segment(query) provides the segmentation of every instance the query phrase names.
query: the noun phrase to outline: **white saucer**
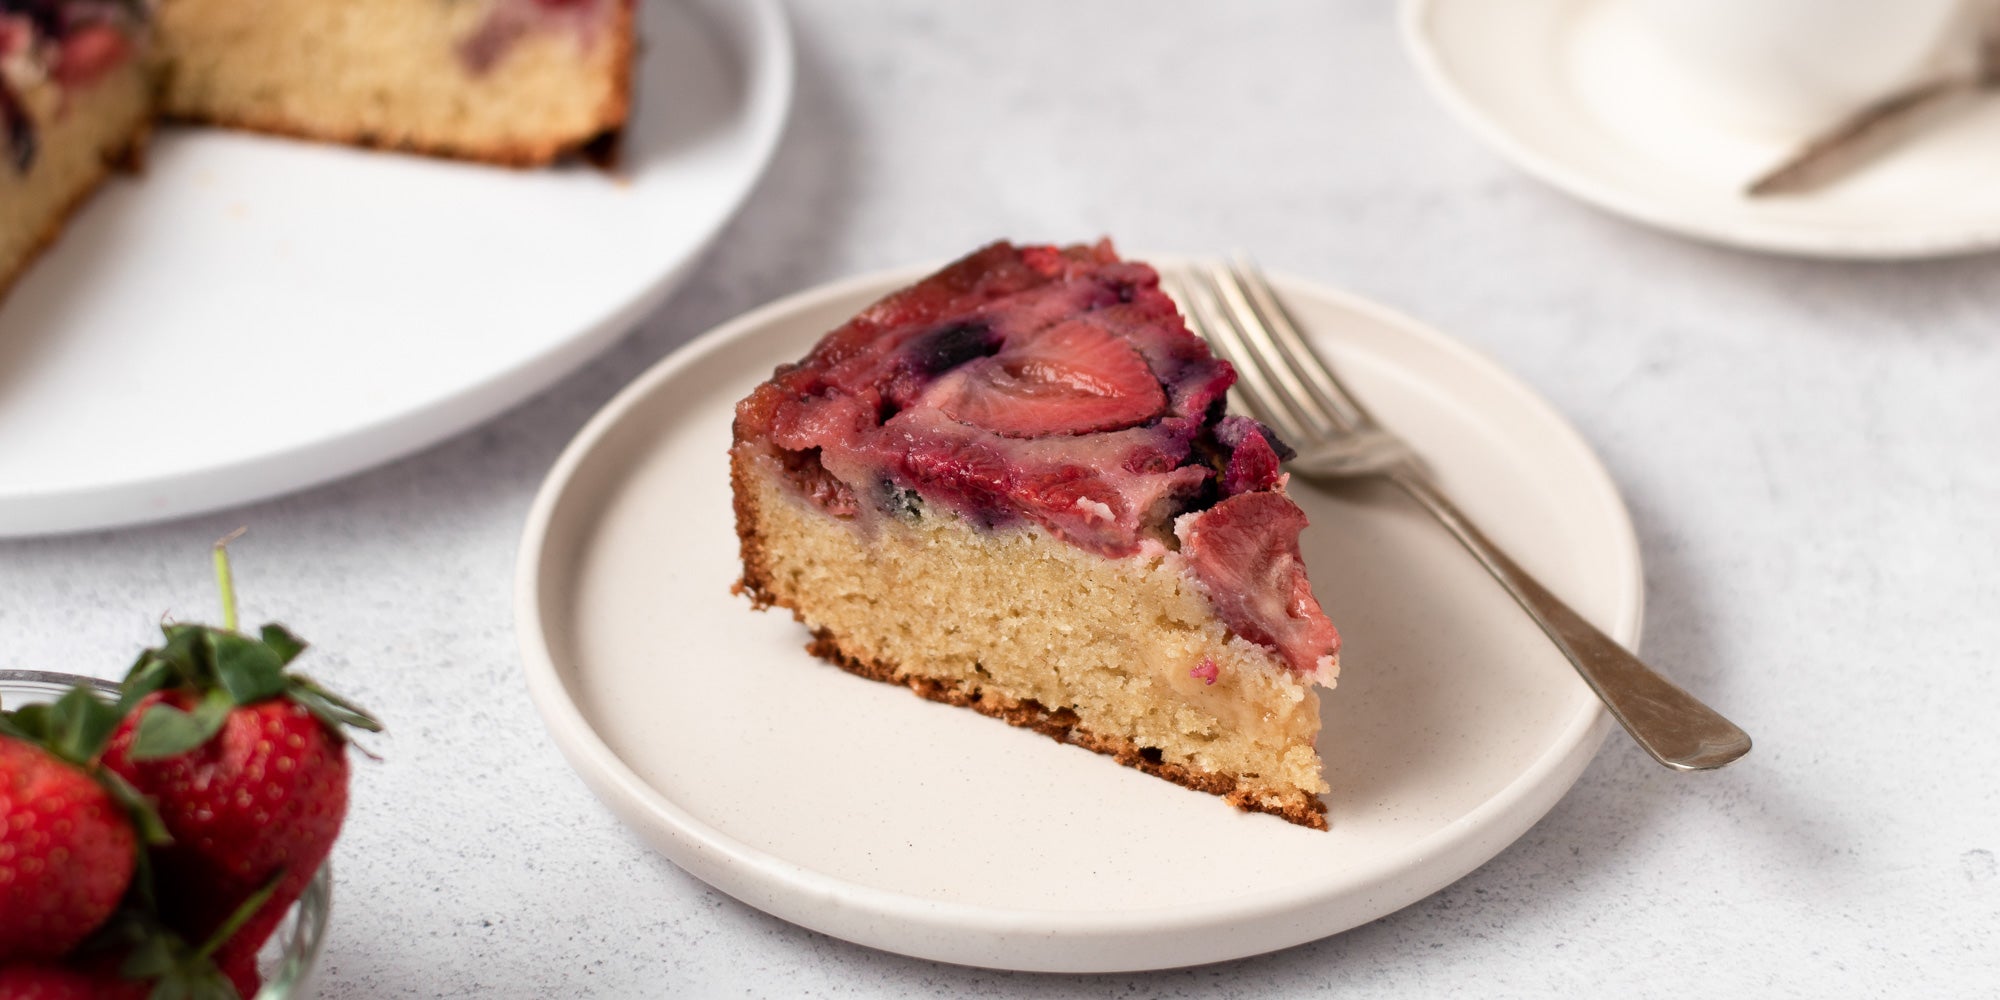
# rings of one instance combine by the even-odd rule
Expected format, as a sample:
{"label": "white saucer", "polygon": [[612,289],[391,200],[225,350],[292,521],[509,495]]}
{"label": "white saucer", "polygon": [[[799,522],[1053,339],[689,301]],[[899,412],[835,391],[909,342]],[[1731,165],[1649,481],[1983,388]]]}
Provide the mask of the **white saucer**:
{"label": "white saucer", "polygon": [[[783,611],[758,613],[728,589],[739,573],[725,458],[734,401],[870,300],[919,276],[915,271],[863,277],[799,294],[726,324],[663,361],[607,405],[556,462],[529,515],[518,566],[516,621],[530,691],[556,743],[588,785],[627,823],[682,868],[752,906],[825,933],[888,951],[959,964],[1042,971],[1119,971],[1201,964],[1283,948],[1370,921],[1430,894],[1491,858],[1543,815],[1572,784],[1608,732],[1608,717],[1566,662],[1439,527],[1386,493],[1294,492],[1313,522],[1302,544],[1318,593],[1346,636],[1341,684],[1324,699],[1330,833],[1252,814],[1040,735],[843,673],[805,653],[806,632]],[[1413,439],[1468,508],[1535,573],[1623,643],[1637,641],[1643,584],[1635,539],[1616,489],[1581,438],[1534,393],[1461,344],[1366,302],[1297,280],[1279,280],[1279,291],[1378,412]]]}
{"label": "white saucer", "polygon": [[1687,236],[1758,250],[1838,258],[1908,258],[1967,253],[2000,247],[2000,185],[1993,182],[2000,159],[2000,98],[1975,101],[1835,185],[1809,195],[1751,200],[1741,193],[1746,183],[1796,149],[1803,136],[1767,133],[1689,117],[1672,88],[1672,72],[1628,19],[1622,0],[1403,0],[1403,35],[1424,77],[1449,108],[1517,165],[1555,186],[1602,208]]}
{"label": "white saucer", "polygon": [[415,450],[479,422],[545,387],[603,348],[663,299],[750,192],[780,137],[791,97],[793,60],[788,30],[775,0],[646,1],[642,7],[643,48],[625,162],[615,177],[586,167],[517,171],[208,130],[162,129],[142,177],[117,179],[85,208],[0,307],[0,537],[110,527],[235,505],[328,480]]}

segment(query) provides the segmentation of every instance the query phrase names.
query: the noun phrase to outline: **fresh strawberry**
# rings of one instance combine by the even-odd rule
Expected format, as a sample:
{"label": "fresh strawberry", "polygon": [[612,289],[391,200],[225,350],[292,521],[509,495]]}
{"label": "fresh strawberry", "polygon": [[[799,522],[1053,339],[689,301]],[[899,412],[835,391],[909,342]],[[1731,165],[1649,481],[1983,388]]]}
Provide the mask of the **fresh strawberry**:
{"label": "fresh strawberry", "polygon": [[115,708],[97,700],[90,690],[78,687],[55,703],[34,705],[0,716],[0,962],[60,958],[108,920],[129,886],[138,861],[139,840],[130,808],[137,800],[89,763],[121,717]]}
{"label": "fresh strawberry", "polygon": [[1249,492],[1226,498],[1208,510],[1183,517],[1175,524],[1182,550],[1223,620],[1242,638],[1275,648],[1295,672],[1328,680],[1341,640],[1310,590],[1297,541],[1308,520],[1293,500],[1278,492]]}
{"label": "fresh strawberry", "polygon": [[248,991],[243,989],[222,971],[204,950],[193,948],[149,913],[136,890],[110,922],[65,961],[28,961],[0,964],[0,1000],[64,1000],[83,997],[92,1000],[246,1000],[254,995],[257,985],[253,968]]}
{"label": "fresh strawberry", "polygon": [[0,965],[0,1000],[145,1000],[151,989],[150,984],[123,978],[113,970],[87,970],[54,964],[24,963]]}
{"label": "fresh strawberry", "polygon": [[1167,401],[1158,379],[1131,343],[1086,320],[1072,320],[1035,333],[1011,338],[997,354],[972,360],[941,377],[924,398],[954,419],[1010,437],[1025,438],[1115,430],[1144,423],[1163,412]]}
{"label": "fresh strawberry", "polygon": [[266,625],[255,638],[237,632],[226,558],[217,557],[224,590],[225,627],[166,625],[166,645],[143,653],[124,684],[137,706],[112,736],[103,763],[152,801],[173,843],[152,853],[155,893],[161,918],[189,941],[208,942],[200,949],[243,987],[256,952],[328,856],[346,813],[348,772],[343,727],[379,731],[374,719],[285,667],[305,646],[279,625]]}
{"label": "fresh strawberry", "polygon": [[[238,939],[254,953],[330,853],[346,811],[348,770],[341,737],[297,702],[281,697],[229,709],[217,734],[194,748],[171,756],[145,755],[141,725],[126,724],[113,738],[104,762],[152,799],[174,843],[154,852],[156,888],[162,918],[194,940],[210,935],[243,901],[276,879],[272,901],[246,923],[240,936],[217,951],[217,961],[226,966]],[[203,699],[178,690],[153,694],[139,704],[142,714],[164,704],[192,719]]]}
{"label": "fresh strawberry", "polygon": [[110,795],[84,772],[26,741],[0,736],[0,962],[36,958],[58,958],[71,950],[109,917],[128,886],[136,864],[137,841],[132,827]]}

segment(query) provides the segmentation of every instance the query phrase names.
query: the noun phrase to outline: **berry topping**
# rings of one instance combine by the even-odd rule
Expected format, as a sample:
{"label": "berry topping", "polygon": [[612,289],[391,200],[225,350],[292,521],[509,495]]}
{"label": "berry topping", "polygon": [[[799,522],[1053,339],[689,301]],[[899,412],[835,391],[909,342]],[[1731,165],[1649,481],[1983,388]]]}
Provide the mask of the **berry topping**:
{"label": "berry topping", "polygon": [[1130,343],[1085,320],[1072,320],[1035,334],[1010,339],[998,354],[967,362],[938,381],[923,399],[953,418],[1007,437],[1025,438],[1116,430],[1144,423],[1163,411],[1167,401],[1153,373]]}
{"label": "berry topping", "polygon": [[923,495],[939,499],[956,509],[991,525],[1004,519],[1005,498],[1012,484],[1012,471],[1005,459],[982,443],[945,440],[912,449],[901,462],[901,470]]}
{"label": "berry topping", "polygon": [[130,55],[131,47],[123,32],[111,25],[99,23],[83,27],[62,40],[52,74],[57,81],[67,86],[83,85],[98,79],[124,61]]}
{"label": "berry topping", "polygon": [[[1079,547],[1113,558],[1163,551],[1174,540],[1165,526],[1175,517],[1223,499],[1265,494],[1277,503],[1240,505],[1202,522],[1207,539],[1195,546],[1219,612],[1239,635],[1280,649],[1295,669],[1316,674],[1338,642],[1305,586],[1295,539],[1304,517],[1284,495],[1280,462],[1289,451],[1256,422],[1219,413],[1236,373],[1188,330],[1151,267],[1119,259],[1108,243],[1063,248],[995,243],[884,299],[825,336],[801,362],[781,366],[736,407],[738,452],[776,470],[808,501],[842,519],[912,516],[935,507],[989,529],[1030,522]],[[1235,585],[1268,579],[1280,590],[1246,595]],[[1267,506],[1280,515],[1271,525],[1251,525]],[[1266,557],[1289,552],[1289,561],[1276,569]]]}
{"label": "berry topping", "polygon": [[1332,658],[1338,651],[1340,638],[1311,591],[1300,554],[1297,536],[1308,525],[1304,514],[1292,500],[1277,492],[1252,492],[1229,497],[1208,510],[1184,516],[1175,525],[1182,549],[1223,619],[1243,638],[1275,648],[1294,671],[1331,683]]}
{"label": "berry topping", "polygon": [[1279,488],[1284,480],[1280,470],[1281,458],[1289,456],[1290,450],[1277,441],[1260,423],[1238,416],[1227,416],[1219,422],[1216,429],[1216,440],[1231,451],[1221,479],[1221,491],[1226,495]]}

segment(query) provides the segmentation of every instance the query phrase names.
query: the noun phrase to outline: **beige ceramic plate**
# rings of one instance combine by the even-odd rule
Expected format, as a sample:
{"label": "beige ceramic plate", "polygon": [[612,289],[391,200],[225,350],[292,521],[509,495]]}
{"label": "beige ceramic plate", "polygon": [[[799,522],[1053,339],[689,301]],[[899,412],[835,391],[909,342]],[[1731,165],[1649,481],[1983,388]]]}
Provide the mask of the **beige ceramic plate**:
{"label": "beige ceramic plate", "polygon": [[[867,302],[919,275],[903,271],[807,291],[731,322],[662,362],[609,404],[558,460],[529,517],[519,564],[516,617],[531,692],[562,752],[613,810],[678,865],[750,905],[839,938],[909,955],[971,965],[1046,971],[1116,971],[1188,965],[1251,955],[1322,937],[1392,912],[1463,876],[1522,834],[1569,788],[1605,735],[1609,722],[1582,682],[1501,592],[1435,525],[1385,492],[1295,493],[1313,521],[1303,545],[1318,594],[1346,636],[1342,682],[1324,701],[1330,832],[1308,831],[1116,765],[1106,758],[841,672],[804,653],[805,631],[784,612],[758,613],[728,591],[738,572],[725,455],[734,400]],[[1374,408],[1429,455],[1447,486],[1534,572],[1616,638],[1634,643],[1641,618],[1641,572],[1627,513],[1596,457],[1544,402],[1489,362],[1441,335],[1343,294],[1287,279],[1278,288]]]}

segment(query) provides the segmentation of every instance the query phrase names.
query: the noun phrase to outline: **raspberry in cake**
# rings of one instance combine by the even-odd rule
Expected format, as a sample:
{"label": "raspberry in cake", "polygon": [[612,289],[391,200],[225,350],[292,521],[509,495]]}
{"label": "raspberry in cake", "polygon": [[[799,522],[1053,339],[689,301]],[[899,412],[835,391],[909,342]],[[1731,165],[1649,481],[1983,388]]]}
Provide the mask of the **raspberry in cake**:
{"label": "raspberry in cake", "polygon": [[1188,330],[1149,266],[1120,260],[1108,243],[1061,248],[994,243],[866,309],[738,403],[730,458],[745,591],[758,606],[785,606],[812,631],[810,650],[852,672],[1025,726],[1249,809],[1324,829],[1317,687],[1334,684],[1340,639],[1308,585],[1297,539],[1307,519],[1285,492],[1284,446],[1261,424],[1223,412],[1234,372]]}

